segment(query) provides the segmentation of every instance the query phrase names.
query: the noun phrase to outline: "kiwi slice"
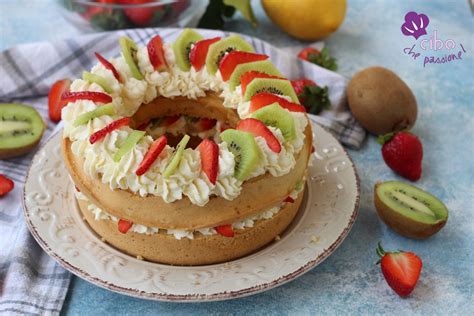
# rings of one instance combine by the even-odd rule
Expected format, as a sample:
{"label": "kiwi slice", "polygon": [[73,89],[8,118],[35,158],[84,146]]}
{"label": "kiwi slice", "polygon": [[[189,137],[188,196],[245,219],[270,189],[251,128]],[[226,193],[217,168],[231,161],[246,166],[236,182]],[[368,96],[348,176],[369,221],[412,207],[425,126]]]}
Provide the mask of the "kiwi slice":
{"label": "kiwi slice", "polygon": [[119,39],[119,43],[121,47],[121,51],[124,58],[131,72],[133,77],[138,80],[143,80],[143,76],[140,71],[137,65],[136,58],[137,50],[138,50],[135,42],[131,39],[125,36]]}
{"label": "kiwi slice", "polygon": [[210,45],[206,58],[206,66],[207,70],[210,74],[214,74],[217,72],[219,64],[224,55],[229,52],[233,50],[237,50],[247,52],[254,52],[254,48],[248,43],[238,35],[233,35],[226,38],[216,42]]}
{"label": "kiwi slice", "polygon": [[173,174],[177,167],[178,167],[183,155],[184,149],[185,151],[186,146],[190,139],[190,136],[186,135],[185,134],[179,143],[178,143],[176,148],[171,158],[170,159],[168,164],[163,173],[164,178],[167,178]]}
{"label": "kiwi slice", "polygon": [[379,215],[385,223],[395,231],[400,234],[407,237],[417,239],[424,239],[429,237],[436,233],[446,224],[448,217],[448,209],[441,201],[431,194],[412,185],[398,181],[388,181],[381,183],[376,183],[374,191],[374,200],[376,209]]}
{"label": "kiwi slice", "polygon": [[83,80],[87,81],[91,83],[95,83],[102,87],[104,90],[106,92],[110,94],[113,92],[112,88],[108,85],[107,81],[104,77],[85,71],[83,73]]}
{"label": "kiwi slice", "polygon": [[291,98],[292,102],[299,104],[299,100],[289,80],[285,80],[268,78],[254,78],[247,86],[244,96],[244,101],[250,101],[251,97],[256,94],[263,92],[266,92],[279,95],[288,96]]}
{"label": "kiwi slice", "polygon": [[286,110],[281,107],[278,102],[275,102],[256,111],[252,114],[252,117],[261,121],[266,125],[275,127],[280,129],[285,139],[289,141],[295,139],[296,135],[296,130],[295,126],[294,119],[290,113]]}
{"label": "kiwi slice", "polygon": [[128,136],[121,147],[118,150],[113,157],[114,162],[119,162],[123,156],[133,149],[133,148],[145,134],[145,131],[133,130]]}
{"label": "kiwi slice", "polygon": [[240,79],[243,74],[250,71],[256,71],[270,75],[276,76],[283,77],[280,71],[268,60],[264,60],[262,61],[258,61],[240,64],[236,67],[232,73],[231,77],[229,79],[229,87],[232,92],[241,83]]}
{"label": "kiwi slice", "polygon": [[78,116],[74,122],[73,125],[75,127],[88,123],[91,120],[98,117],[105,115],[111,116],[115,114],[115,109],[113,104],[112,103],[108,103],[108,104],[103,105],[96,108],[95,110],[87,112]]}
{"label": "kiwi slice", "polygon": [[45,124],[39,113],[33,108],[29,106],[20,104],[0,104],[0,159],[6,159],[22,155],[27,153],[33,149],[38,144],[42,137],[45,128]]}
{"label": "kiwi slice", "polygon": [[176,63],[181,70],[185,71],[189,71],[191,66],[189,58],[190,51],[193,44],[203,39],[203,37],[198,33],[192,30],[187,28],[181,33],[172,46],[173,51],[176,61]]}
{"label": "kiwi slice", "polygon": [[234,175],[238,180],[243,181],[249,176],[259,163],[260,157],[260,150],[253,135],[247,132],[235,130],[236,129],[228,129],[220,134],[220,138],[228,144],[228,147],[234,156],[235,160],[235,164]]}

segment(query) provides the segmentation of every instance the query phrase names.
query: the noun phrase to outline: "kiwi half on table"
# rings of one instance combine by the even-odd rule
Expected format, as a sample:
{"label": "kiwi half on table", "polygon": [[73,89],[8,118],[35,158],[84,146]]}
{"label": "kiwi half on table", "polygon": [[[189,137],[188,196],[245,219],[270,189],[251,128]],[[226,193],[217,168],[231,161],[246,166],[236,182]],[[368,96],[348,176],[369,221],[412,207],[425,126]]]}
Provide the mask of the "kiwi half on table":
{"label": "kiwi half on table", "polygon": [[0,159],[7,159],[25,154],[32,150],[41,140],[45,127],[45,123],[37,111],[33,108],[29,106],[20,104],[0,104]]}
{"label": "kiwi half on table", "polygon": [[409,184],[397,181],[388,181],[381,183],[376,183],[374,191],[374,200],[376,209],[379,215],[385,223],[395,231],[400,234],[407,237],[417,239],[425,239],[436,233],[446,224],[448,217],[448,211],[445,205],[433,195],[414,186]]}

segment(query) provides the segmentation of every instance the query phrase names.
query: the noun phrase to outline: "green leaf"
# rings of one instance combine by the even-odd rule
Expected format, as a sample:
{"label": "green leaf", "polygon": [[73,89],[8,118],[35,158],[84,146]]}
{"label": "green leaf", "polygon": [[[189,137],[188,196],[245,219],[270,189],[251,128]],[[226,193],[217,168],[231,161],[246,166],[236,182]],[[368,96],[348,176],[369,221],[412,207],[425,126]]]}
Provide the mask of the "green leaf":
{"label": "green leaf", "polygon": [[308,54],[308,59],[309,61],[318,65],[324,68],[335,71],[338,67],[337,64],[336,59],[331,57],[327,48],[328,47],[324,47],[321,52],[318,53]]}
{"label": "green leaf", "polygon": [[249,0],[222,0],[225,5],[231,6],[240,11],[244,18],[255,28],[257,25],[257,20],[256,18]]}
{"label": "green leaf", "polygon": [[305,86],[302,93],[299,94],[298,97],[306,108],[308,113],[311,113],[316,115],[320,113],[324,109],[328,109],[332,106],[329,97],[328,88],[327,86],[323,87],[317,86]]}

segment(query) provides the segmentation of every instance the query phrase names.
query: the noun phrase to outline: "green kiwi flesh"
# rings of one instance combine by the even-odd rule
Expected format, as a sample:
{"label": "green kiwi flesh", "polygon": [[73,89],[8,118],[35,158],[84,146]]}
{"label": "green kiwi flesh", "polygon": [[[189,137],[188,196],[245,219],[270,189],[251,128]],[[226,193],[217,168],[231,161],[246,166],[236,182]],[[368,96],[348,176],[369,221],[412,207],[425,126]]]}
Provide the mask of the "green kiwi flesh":
{"label": "green kiwi flesh", "polygon": [[389,181],[381,183],[376,183],[374,191],[374,200],[376,209],[379,215],[386,224],[401,235],[416,239],[425,239],[438,232],[445,224],[448,218],[448,209],[441,201],[431,194],[412,185],[398,181]]}
{"label": "green kiwi flesh", "polygon": [[140,71],[137,64],[136,59],[137,50],[138,50],[135,42],[131,39],[125,36],[124,36],[119,39],[119,42],[121,49],[122,54],[131,72],[133,77],[138,80],[143,80],[143,76]]}
{"label": "green kiwi flesh", "polygon": [[115,114],[115,109],[113,104],[112,103],[108,103],[108,104],[103,105],[96,108],[95,110],[84,113],[78,116],[74,122],[73,125],[75,127],[88,123],[91,120],[98,117],[105,115],[111,116]]}
{"label": "green kiwi flesh", "polygon": [[244,96],[244,101],[250,101],[251,97],[256,94],[263,92],[268,92],[274,94],[280,95],[287,96],[291,98],[292,102],[299,104],[298,98],[289,80],[276,79],[270,78],[255,78],[247,85],[246,90]]}
{"label": "green kiwi flesh", "polygon": [[228,129],[220,134],[220,138],[227,143],[228,148],[234,156],[235,160],[235,164],[234,175],[238,180],[243,181],[249,176],[258,165],[260,158],[260,150],[253,135],[247,132],[242,131],[238,131],[234,129]]}
{"label": "green kiwi flesh", "polygon": [[91,72],[84,71],[83,74],[83,80],[84,80],[91,83],[95,83],[102,87],[106,93],[107,91],[110,95],[113,91],[109,85],[108,86],[107,80],[103,77],[95,74],[89,73]]}
{"label": "green kiwi flesh", "polygon": [[128,136],[122,145],[115,154],[113,158],[114,162],[119,162],[123,156],[133,149],[133,148],[140,140],[145,134],[145,131],[133,130]]}
{"label": "green kiwi flesh", "polygon": [[172,47],[176,62],[177,66],[183,71],[189,71],[191,67],[189,56],[192,45],[197,42],[203,39],[201,35],[194,31],[190,29],[185,29],[179,36],[173,44]]}
{"label": "green kiwi flesh", "polygon": [[163,173],[164,178],[168,178],[173,174],[177,167],[178,167],[183,155],[183,153],[190,139],[190,135],[184,135],[183,137],[176,147],[176,148],[171,157],[168,164]]}
{"label": "green kiwi flesh", "polygon": [[231,51],[236,50],[247,52],[254,52],[254,48],[248,43],[238,35],[233,35],[218,41],[209,46],[209,49],[206,58],[206,67],[208,72],[213,75],[217,72],[220,61],[224,56],[227,53]]}
{"label": "green kiwi flesh", "polygon": [[241,76],[247,72],[252,71],[256,71],[270,75],[276,76],[283,77],[280,71],[268,60],[264,60],[262,61],[258,61],[241,64],[237,65],[231,75],[228,82],[229,84],[229,90],[234,91],[237,86],[241,84]]}
{"label": "green kiwi flesh", "polygon": [[252,114],[252,118],[258,119],[268,126],[272,126],[280,129],[285,139],[289,141],[294,140],[296,136],[296,130],[295,126],[294,119],[290,113],[286,110],[281,107],[278,102],[272,104],[259,109]]}
{"label": "green kiwi flesh", "polygon": [[45,128],[45,124],[39,113],[33,108],[29,106],[21,104],[0,104],[0,159],[6,159],[22,155],[27,153],[35,147],[40,142]]}

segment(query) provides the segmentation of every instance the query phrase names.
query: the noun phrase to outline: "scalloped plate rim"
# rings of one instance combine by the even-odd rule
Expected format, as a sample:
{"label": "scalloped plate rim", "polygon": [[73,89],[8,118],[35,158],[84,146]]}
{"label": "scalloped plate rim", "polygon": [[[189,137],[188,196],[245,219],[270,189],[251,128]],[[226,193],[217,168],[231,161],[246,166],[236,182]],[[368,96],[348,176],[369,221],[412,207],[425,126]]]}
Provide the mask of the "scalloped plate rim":
{"label": "scalloped plate rim", "polygon": [[347,237],[357,217],[360,204],[360,180],[354,162],[346,150],[331,133],[321,126],[313,122],[313,125],[327,133],[330,138],[340,146],[345,157],[349,160],[356,183],[356,194],[353,209],[349,221],[334,242],[332,243],[317,256],[312,260],[306,262],[294,271],[268,282],[263,282],[254,286],[234,291],[226,291],[210,294],[175,294],[141,291],[120,286],[91,275],[88,272],[84,271],[57,254],[43,239],[31,220],[25,199],[26,195],[26,190],[32,166],[38,156],[50,142],[55,141],[62,130],[50,137],[36,154],[31,161],[28,169],[22,194],[22,200],[23,212],[27,226],[34,238],[45,252],[64,268],[79,277],[93,284],[116,293],[149,300],[175,302],[199,302],[220,301],[243,297],[263,292],[287,283],[308,272],[321,263],[331,255]]}

